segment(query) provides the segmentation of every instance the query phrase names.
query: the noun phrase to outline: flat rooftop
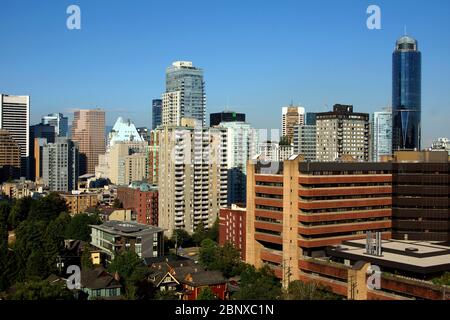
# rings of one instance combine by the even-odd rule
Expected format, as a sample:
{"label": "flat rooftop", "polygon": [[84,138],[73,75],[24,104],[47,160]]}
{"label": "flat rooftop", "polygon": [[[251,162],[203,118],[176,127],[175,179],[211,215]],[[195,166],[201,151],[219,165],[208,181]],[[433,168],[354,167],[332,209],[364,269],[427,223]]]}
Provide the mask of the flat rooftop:
{"label": "flat rooftop", "polygon": [[450,271],[450,247],[434,242],[409,241],[403,240],[382,240],[382,256],[377,256],[366,254],[366,248],[365,250],[366,240],[364,239],[343,242],[340,246],[335,246],[326,250],[329,255],[352,260],[361,260],[370,262],[382,266],[415,272],[424,274],[437,272]]}
{"label": "flat rooftop", "polygon": [[130,221],[108,221],[100,225],[91,225],[92,228],[98,229],[106,232],[111,234],[124,236],[129,237],[135,237],[142,236],[154,233],[164,231],[161,228],[153,226]]}

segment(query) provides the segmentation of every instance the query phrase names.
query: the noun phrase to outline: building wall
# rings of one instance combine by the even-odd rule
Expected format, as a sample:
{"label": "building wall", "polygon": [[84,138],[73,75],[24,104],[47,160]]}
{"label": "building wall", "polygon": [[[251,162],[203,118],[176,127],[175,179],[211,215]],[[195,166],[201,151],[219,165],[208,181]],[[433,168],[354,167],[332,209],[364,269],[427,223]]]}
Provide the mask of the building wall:
{"label": "building wall", "polygon": [[105,142],[105,112],[101,110],[79,110],[74,113],[74,119],[72,125],[71,139],[79,144],[80,160],[80,175],[87,174],[85,173],[94,174],[95,172],[95,168],[98,164],[99,159],[99,155],[104,154],[106,149]]}
{"label": "building wall", "polygon": [[369,115],[367,114],[353,112],[353,106],[339,105],[335,105],[332,112],[320,113],[316,113],[317,144],[316,142],[317,161],[335,161],[340,158],[347,155],[351,156],[358,161],[369,161],[369,137],[370,133],[369,126]]}
{"label": "building wall", "polygon": [[44,144],[42,148],[42,179],[45,185],[52,191],[68,192],[77,189],[77,182],[79,174],[79,154],[77,145],[67,138],[62,137],[56,139],[55,143]]}
{"label": "building wall", "polygon": [[20,177],[21,159],[20,148],[17,142],[15,141],[7,130],[0,129],[0,183],[4,182],[11,178],[12,179],[16,179]]}
{"label": "building wall", "polygon": [[292,279],[296,279],[302,270],[296,264],[306,257],[317,257],[325,255],[325,247],[339,243],[345,240],[364,238],[367,231],[381,231],[385,238],[390,237],[391,221],[391,183],[390,164],[350,163],[311,163],[301,162],[297,159],[285,161],[273,174],[262,173],[259,165],[249,163],[248,172],[247,230],[246,241],[246,259],[248,263],[259,266],[264,263],[271,265],[278,274],[290,274]]}
{"label": "building wall", "polygon": [[450,164],[447,153],[444,151],[436,152],[417,152],[397,153],[396,157],[398,161],[393,164],[393,237],[397,239],[402,239],[430,241],[450,241]]}
{"label": "building wall", "polygon": [[194,287],[186,284],[182,284],[184,289],[189,291],[189,294],[183,296],[183,300],[189,300],[187,301],[197,300],[197,299],[200,294],[202,290],[209,287],[219,300],[225,300],[226,292],[226,284],[212,285],[208,286]]}
{"label": "building wall", "polygon": [[158,191],[140,191],[140,189],[136,189],[124,187],[119,187],[117,197],[122,202],[124,209],[130,209],[134,210],[137,214],[137,222],[144,224],[158,226]]}
{"label": "building wall", "polygon": [[229,208],[220,208],[219,225],[219,244],[223,245],[227,242],[232,243],[240,252],[242,260],[245,260],[246,254],[246,234],[245,236],[246,228],[246,213],[245,209],[237,207],[233,207]]}
{"label": "building wall", "polygon": [[372,138],[373,148],[372,157],[372,161],[376,162],[381,160],[383,156],[392,156],[392,111],[386,111],[384,112],[375,112],[373,117],[372,130]]}
{"label": "building wall", "polygon": [[204,89],[203,70],[194,66],[191,61],[176,61],[171,66],[166,69],[166,89],[163,95],[162,120],[162,125],[180,125],[181,118],[192,118],[197,120],[201,125],[205,125],[205,107],[206,101]]}
{"label": "building wall", "polygon": [[293,144],[294,150],[292,151],[296,154],[304,156],[305,161],[316,161],[316,125],[299,125],[294,128],[294,133]]}
{"label": "building wall", "polygon": [[69,213],[73,215],[74,214],[84,213],[88,208],[97,206],[98,202],[98,195],[96,194],[64,194],[64,193],[60,195],[66,200],[66,203],[69,209]]}
{"label": "building wall", "polygon": [[0,94],[0,129],[8,130],[11,137],[17,144],[19,148],[21,158],[20,175],[26,177],[28,176],[28,166],[29,148],[30,140],[29,142],[30,106],[30,96],[17,96]]}
{"label": "building wall", "polygon": [[218,216],[220,207],[226,206],[227,200],[227,185],[226,130],[219,128],[209,128],[193,127],[191,123],[181,127],[165,126],[160,131],[159,186],[159,226],[167,230],[170,237],[174,229],[184,229],[192,234],[198,224],[202,222],[206,229],[211,228]]}
{"label": "building wall", "polygon": [[282,107],[282,135],[288,138],[291,143],[293,138],[294,132],[294,127],[298,125],[305,125],[305,109],[302,107],[296,106]]}
{"label": "building wall", "polygon": [[158,185],[158,181],[159,159],[159,135],[160,131],[158,130],[152,130],[150,133],[150,142],[148,160],[149,163],[148,168],[148,177],[149,183],[153,184],[154,185]]}

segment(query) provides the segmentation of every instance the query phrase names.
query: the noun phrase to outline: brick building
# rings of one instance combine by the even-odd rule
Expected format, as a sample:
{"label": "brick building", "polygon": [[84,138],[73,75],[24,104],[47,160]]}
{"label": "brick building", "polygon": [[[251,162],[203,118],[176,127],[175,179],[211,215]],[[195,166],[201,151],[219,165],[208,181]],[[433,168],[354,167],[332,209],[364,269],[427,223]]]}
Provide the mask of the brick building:
{"label": "brick building", "polygon": [[293,160],[288,160],[283,163],[272,163],[270,168],[249,162],[247,174],[246,262],[258,266],[265,264],[271,265],[277,275],[288,281],[284,276],[289,269],[290,278],[298,279],[301,269],[301,261],[306,257],[323,257],[327,246],[339,244],[343,241],[364,238],[367,231],[375,231],[382,232],[384,238],[391,238],[391,180],[390,163],[339,162],[325,163],[301,162],[298,157]]}
{"label": "brick building", "polygon": [[70,213],[72,215],[83,213],[89,208],[98,206],[99,201],[97,193],[91,193],[74,191],[71,193],[60,193],[61,197],[65,199],[67,205]]}
{"label": "brick building", "polygon": [[234,203],[231,207],[221,208],[219,215],[219,244],[223,245],[227,242],[231,243],[240,251],[242,260],[245,260],[246,244],[246,209],[235,204]]}
{"label": "brick building", "polygon": [[158,188],[145,182],[134,182],[128,187],[119,187],[117,191],[117,198],[121,201],[124,208],[127,209],[131,209],[135,211],[137,216],[137,222],[139,223],[156,226],[158,225]]}

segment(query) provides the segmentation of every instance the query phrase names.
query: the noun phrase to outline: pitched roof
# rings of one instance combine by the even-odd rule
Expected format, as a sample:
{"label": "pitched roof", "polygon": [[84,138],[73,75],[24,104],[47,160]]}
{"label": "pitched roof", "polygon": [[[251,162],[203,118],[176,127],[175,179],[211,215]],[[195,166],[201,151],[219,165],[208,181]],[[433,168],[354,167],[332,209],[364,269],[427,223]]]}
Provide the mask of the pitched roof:
{"label": "pitched roof", "polygon": [[180,282],[191,285],[195,287],[207,285],[213,285],[222,284],[226,283],[226,280],[220,271],[202,270],[199,271],[191,273],[188,273],[183,280]]}
{"label": "pitched roof", "polygon": [[183,260],[185,261],[165,262],[159,262],[149,265],[150,272],[149,276],[156,285],[159,285],[164,278],[169,274],[178,281],[176,282],[187,284],[196,287],[198,286],[211,285],[226,283],[226,280],[220,271],[215,271],[207,270],[197,265],[191,260]]}
{"label": "pitched roof", "polygon": [[121,286],[119,282],[101,266],[93,269],[87,270],[81,272],[81,284],[83,288],[94,289],[120,288]]}

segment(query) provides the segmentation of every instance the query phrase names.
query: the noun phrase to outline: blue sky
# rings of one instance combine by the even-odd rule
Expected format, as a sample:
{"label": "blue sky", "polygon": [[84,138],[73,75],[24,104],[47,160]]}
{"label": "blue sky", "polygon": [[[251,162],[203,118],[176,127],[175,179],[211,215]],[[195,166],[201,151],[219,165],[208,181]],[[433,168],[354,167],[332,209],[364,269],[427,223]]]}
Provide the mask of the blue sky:
{"label": "blue sky", "polygon": [[[151,99],[159,97],[164,90],[165,68],[176,60],[190,60],[205,71],[207,112],[221,111],[227,105],[232,109],[247,113],[248,121],[258,128],[279,128],[281,107],[291,102],[300,103],[309,111],[327,111],[336,103],[353,104],[356,111],[373,112],[391,103],[391,56],[396,39],[401,36],[406,25],[409,34],[418,39],[423,56],[422,103],[424,144],[428,144],[433,137],[450,135],[448,110],[450,106],[450,0],[337,1],[213,0],[129,1],[103,0],[0,0],[0,92],[11,94],[30,94],[32,101],[32,123],[38,122],[42,114],[57,112],[71,113],[76,108],[102,107],[107,111],[107,123],[112,124],[119,115],[130,117],[138,126],[151,126]],[[66,28],[66,8],[71,4],[79,5],[82,13],[82,30],[71,31]],[[371,3],[381,7],[382,30],[369,30],[366,26],[366,9]]]}

